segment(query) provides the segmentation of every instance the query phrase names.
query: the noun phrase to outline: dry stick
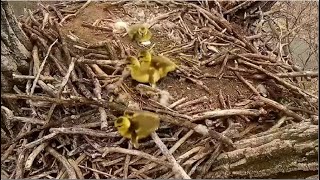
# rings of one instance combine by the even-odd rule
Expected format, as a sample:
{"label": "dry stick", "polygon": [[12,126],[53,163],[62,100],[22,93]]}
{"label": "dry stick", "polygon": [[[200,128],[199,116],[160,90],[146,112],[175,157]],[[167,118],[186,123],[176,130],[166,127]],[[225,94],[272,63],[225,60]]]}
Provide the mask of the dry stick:
{"label": "dry stick", "polygon": [[[25,159],[25,156],[27,152],[26,148],[24,147],[27,142],[27,139],[24,139],[22,142],[21,146],[17,149],[17,152],[18,156],[16,162],[15,175],[15,179],[20,179],[24,177],[24,173],[25,171],[23,163]],[[21,129],[21,130],[18,135],[20,134],[31,130],[31,125],[29,123],[25,123]]]}
{"label": "dry stick", "polygon": [[219,101],[221,105],[221,106],[223,109],[227,109],[227,106],[224,99],[223,94],[221,88],[219,91],[219,96],[218,94]]}
{"label": "dry stick", "polygon": [[[77,115],[73,115],[65,117],[66,118],[60,119],[58,120],[45,125],[40,127],[41,128],[33,129],[33,130],[23,134],[24,135],[19,135],[12,141],[17,141],[27,136],[39,131],[47,129],[51,127],[58,126],[62,124],[67,121],[73,120],[75,116],[77,119],[81,119],[80,118],[94,114],[97,111],[95,110],[90,110],[83,113]],[[76,127],[75,125],[74,127]]]}
{"label": "dry stick", "polygon": [[158,136],[155,132],[151,134],[151,136],[156,144],[157,144],[161,151],[172,164],[172,171],[176,173],[182,177],[184,179],[191,179],[184,170],[177,162],[173,156],[169,151],[165,145]]}
{"label": "dry stick", "polygon": [[[54,24],[59,37],[61,43],[62,49],[66,58],[66,62],[70,64],[71,64],[71,53],[68,48],[66,41],[57,22],[58,21],[54,21]],[[76,79],[76,75],[74,71],[71,75],[72,75],[72,80]]]}
{"label": "dry stick", "polygon": [[125,62],[120,60],[108,60],[92,59],[87,59],[81,58],[77,60],[77,63],[88,64],[92,64],[103,65],[101,66],[106,65],[119,65],[119,66],[123,64],[125,64]]}
{"label": "dry stick", "polygon": [[75,172],[79,179],[84,179],[83,175],[79,167],[78,168],[78,163],[73,160],[74,159],[69,158],[68,161],[71,166],[72,166],[75,171]]}
{"label": "dry stick", "polygon": [[141,108],[144,110],[152,111],[158,113],[162,113],[167,114],[171,116],[177,117],[184,118],[188,120],[192,120],[192,117],[188,116],[189,115],[181,114],[176,112],[164,110],[154,108],[146,107]]}
{"label": "dry stick", "polygon": [[204,157],[197,162],[196,163],[191,169],[188,173],[189,176],[193,175],[196,170],[201,163],[205,160],[206,160],[206,157]]}
{"label": "dry stick", "polygon": [[[169,151],[171,154],[175,152],[194,132],[194,130],[191,130],[187,133],[179,140],[169,149]],[[149,163],[151,164],[145,163],[149,165],[144,166],[142,169],[141,169],[136,172],[135,172],[129,176],[128,177],[128,178],[132,178],[135,176],[133,175],[138,175],[143,173],[148,170],[150,170],[158,165],[155,163]],[[166,158],[164,157],[159,158],[163,160]]]}
{"label": "dry stick", "polygon": [[212,165],[222,150],[222,147],[220,143],[215,146],[213,147],[215,148],[214,152],[212,152],[210,157],[205,163],[202,168],[201,173],[202,176],[204,176],[210,169]]}
{"label": "dry stick", "polygon": [[[31,80],[35,79],[35,76],[29,75],[24,75],[14,74],[13,72],[12,77],[14,79],[24,79]],[[40,77],[38,81],[40,80],[47,81],[54,81],[57,80],[53,77],[51,76],[46,76],[40,75]]]}
{"label": "dry stick", "polygon": [[142,157],[149,160],[161,165],[166,166],[164,167],[172,168],[172,165],[169,163],[165,161],[155,157],[149,154],[145,153],[141,151],[135,150],[131,150],[118,147],[104,147],[106,148],[102,148],[99,150],[102,154],[103,152],[102,157],[104,157],[109,153],[115,152],[118,153],[128,154],[137,156]]}
{"label": "dry stick", "polygon": [[44,121],[36,118],[32,118],[24,117],[13,116],[11,119],[13,122],[18,121],[20,121],[26,123],[35,124],[44,125],[45,123]]}
{"label": "dry stick", "polygon": [[95,172],[101,174],[105,176],[108,176],[114,179],[117,179],[117,177],[102,171],[100,171],[96,169],[91,168],[80,165],[77,165],[80,167],[84,169],[91,170],[93,172]]}
{"label": "dry stick", "polygon": [[[59,174],[57,175],[56,179],[64,179],[67,173],[65,168],[64,168],[59,172],[61,175],[60,177]],[[80,155],[75,161],[76,164],[79,164],[86,158],[86,154],[84,153]]]}
{"label": "dry stick", "polygon": [[284,122],[288,119],[287,116],[285,116],[281,117],[278,121],[277,119],[277,123],[271,127],[271,128],[266,131],[269,131],[270,132],[275,130],[281,127]]}
{"label": "dry stick", "polygon": [[44,29],[47,24],[49,20],[49,15],[50,15],[47,11],[43,9],[42,13],[43,11],[43,18],[41,30],[45,30]]}
{"label": "dry stick", "polygon": [[[249,87],[249,89],[250,89],[258,96],[260,96],[260,94],[257,90],[256,88],[255,88],[247,81],[241,76],[239,72],[235,71],[234,72],[234,73],[243,83]],[[238,64],[236,60],[235,62],[235,66],[236,70],[238,68]]]}
{"label": "dry stick", "polygon": [[33,67],[33,74],[36,75],[38,74],[40,66],[40,62],[38,52],[38,48],[35,44],[32,51]]}
{"label": "dry stick", "polygon": [[1,164],[6,160],[13,151],[16,145],[17,145],[16,141],[15,143],[11,144],[3,154],[1,157]]}
{"label": "dry stick", "polygon": [[240,55],[234,54],[235,55],[245,60],[239,60],[238,61],[239,63],[244,64],[251,67],[256,69],[264,73],[270,77],[271,77],[277,81],[279,83],[289,89],[294,90],[292,91],[297,92],[304,97],[307,97],[307,95],[312,96],[314,98],[318,99],[318,97],[306,92],[305,92],[299,88],[283,80],[277,76],[270,72],[260,67],[249,62],[245,61],[243,61],[249,59]]}
{"label": "dry stick", "polygon": [[173,109],[173,108],[187,100],[187,98],[185,97],[183,98],[182,98],[178,100],[177,101],[172,103],[172,104],[168,106],[169,109]]}
{"label": "dry stick", "polygon": [[50,128],[49,131],[50,132],[62,134],[79,134],[91,136],[96,137],[100,137],[104,138],[109,137],[120,137],[120,135],[116,132],[108,132],[108,133],[104,131],[94,130],[86,128],[76,128],[73,127],[69,128]]}
{"label": "dry stick", "polygon": [[[89,77],[93,80],[94,86],[95,87],[93,91],[97,99],[100,100],[102,99],[101,94],[101,86],[99,82],[99,81],[96,76],[92,70],[88,65],[84,65],[84,67],[87,73],[88,77]],[[102,130],[107,129],[108,125],[107,116],[107,114],[104,108],[103,107],[99,107],[100,117],[101,124],[101,128]],[[83,56],[82,58],[79,59],[83,59]]]}
{"label": "dry stick", "polygon": [[33,84],[30,91],[30,95],[32,95],[34,92],[37,82],[40,77],[41,72],[43,69],[47,59],[53,46],[58,40],[57,38],[49,47],[46,55],[42,63],[36,76],[33,82]]}
{"label": "dry stick", "polygon": [[230,14],[232,14],[238,10],[243,8],[243,6],[248,6],[246,5],[252,3],[250,1],[246,1],[230,9],[223,12],[223,15]]}
{"label": "dry stick", "polygon": [[94,25],[83,22],[81,25],[84,27],[86,27],[92,29],[99,30],[103,31],[112,32],[113,29],[111,27],[107,27],[95,26]]}
{"label": "dry stick", "polygon": [[44,180],[44,177],[48,177],[46,178],[51,177],[48,175],[55,173],[57,173],[57,170],[51,170],[49,171],[43,172],[43,173],[31,176],[28,176],[28,179],[42,179],[43,178]]}
{"label": "dry stick", "polygon": [[228,60],[229,56],[228,52],[225,56],[225,59],[224,57],[223,62],[219,71],[216,76],[217,77],[219,78],[217,79],[221,79],[223,75],[223,72]]}
{"label": "dry stick", "polygon": [[[128,179],[128,174],[129,164],[131,156],[130,155],[126,155],[126,156],[123,169],[125,170],[123,170],[124,176],[123,177],[124,179]],[[131,143],[128,143],[128,149],[132,149],[132,147]]]}
{"label": "dry stick", "polygon": [[286,107],[279,103],[268,98],[266,98],[261,96],[256,98],[259,100],[260,100],[269,105],[284,112],[287,116],[293,117],[295,119],[299,121],[305,122],[306,120],[306,119],[302,117],[290,110]]}
{"label": "dry stick", "polygon": [[[65,75],[58,90],[57,94],[57,98],[61,98],[61,95],[64,88],[68,81],[72,71],[73,71],[76,59],[74,58],[72,58],[71,62],[68,69],[66,76]],[[57,103],[53,103],[55,104],[51,104],[53,105],[51,106],[46,119],[46,123],[48,123],[50,120],[55,108],[57,105]]]}
{"label": "dry stick", "polygon": [[83,6],[79,8],[77,12],[73,14],[70,14],[66,16],[60,21],[59,25],[61,26],[64,21],[70,17],[77,16],[82,10],[83,12],[83,9],[87,7],[90,3],[92,0],[87,0],[87,1]]}
{"label": "dry stick", "polygon": [[46,142],[43,142],[45,143],[40,144],[38,147],[33,150],[33,151],[28,157],[25,163],[25,168],[27,171],[31,170],[31,167],[36,157],[41,151],[45,149],[45,147],[50,143]]}
{"label": "dry stick", "polygon": [[30,149],[48,140],[52,139],[58,135],[58,133],[54,133],[56,132],[52,133],[42,137],[42,138],[36,140],[25,145],[23,146],[27,149]]}
{"label": "dry stick", "polygon": [[209,100],[208,99],[208,98],[207,96],[203,96],[203,97],[193,100],[186,102],[175,107],[177,108],[174,108],[178,110],[183,108],[186,107],[187,107],[191,105],[197,104],[201,102]]}
{"label": "dry stick", "polygon": [[[95,177],[95,179],[100,179],[100,177],[98,173],[93,171],[93,173]],[[92,167],[93,169],[97,169],[97,167],[96,163],[92,163]]]}
{"label": "dry stick", "polygon": [[152,19],[149,20],[149,22],[148,20],[146,24],[150,27],[147,28],[151,28],[154,24],[156,24],[162,19],[168,18],[171,14],[178,12],[180,10],[173,10],[173,11],[166,13],[160,15]]}
{"label": "dry stick", "polygon": [[297,107],[287,106],[288,109],[294,111],[298,111],[307,113],[311,115],[317,115],[318,113],[313,111],[307,110],[309,109],[301,108]]}
{"label": "dry stick", "polygon": [[161,54],[165,55],[166,54],[177,52],[185,49],[191,48],[194,44],[196,40],[195,38],[194,40],[193,40],[189,43],[180,47],[175,48],[168,51],[164,51],[159,54]]}
{"label": "dry stick", "polygon": [[56,7],[53,5],[49,5],[49,9],[50,8],[56,13],[57,17],[61,20],[63,19],[63,17],[60,11],[58,11]]}
{"label": "dry stick", "polygon": [[[246,45],[243,47],[247,47],[251,52],[258,53],[258,50],[250,43],[246,40],[238,33],[233,29],[231,25],[226,19],[213,9],[210,10],[214,12],[213,13],[206,10],[200,7],[195,4],[191,3],[188,4],[193,7],[194,7],[204,15],[209,21],[213,23],[213,24],[219,32],[220,31],[224,28],[226,29],[229,34],[234,34],[235,37],[239,39],[236,40],[240,43]],[[219,25],[218,25],[214,22],[218,22]],[[223,34],[218,34],[221,35],[225,35]]]}
{"label": "dry stick", "polygon": [[45,150],[53,156],[63,164],[64,166],[65,167],[70,179],[77,179],[76,173],[75,171],[66,158],[62,155],[57,152],[57,151],[50,147],[46,147]]}
{"label": "dry stick", "polygon": [[[302,71],[298,72],[294,72],[282,73],[278,73],[275,75],[281,78],[285,78],[298,77],[310,77],[312,78],[319,77],[319,73],[316,71]],[[251,77],[252,78],[260,79],[264,79],[267,77],[264,75],[260,74],[256,74]]]}
{"label": "dry stick", "polygon": [[209,111],[195,115],[193,116],[193,120],[190,122],[193,122],[210,118],[223,117],[228,116],[241,115],[258,116],[259,116],[266,113],[265,110],[249,109],[227,109],[225,110],[221,110]]}

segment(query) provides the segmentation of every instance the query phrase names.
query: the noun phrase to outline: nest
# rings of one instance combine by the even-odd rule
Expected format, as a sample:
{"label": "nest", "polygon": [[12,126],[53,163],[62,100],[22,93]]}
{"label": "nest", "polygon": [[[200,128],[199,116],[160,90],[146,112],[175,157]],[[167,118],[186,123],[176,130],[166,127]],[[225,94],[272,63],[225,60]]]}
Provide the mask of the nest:
{"label": "nest", "polygon": [[[2,167],[9,177],[30,178],[141,178],[204,177],[220,154],[236,149],[234,142],[269,129],[296,122],[309,122],[314,119],[318,108],[318,97],[299,87],[300,79],[318,76],[314,72],[305,73],[298,69],[289,58],[280,56],[277,52],[269,51],[261,36],[251,33],[250,29],[240,31],[239,25],[229,22],[223,17],[220,6],[213,5],[210,12],[205,4],[181,2],[136,2],[102,2],[72,2],[43,6],[20,20],[23,30],[30,39],[32,47],[29,75],[14,75],[13,79],[18,79],[24,83],[15,86],[15,94],[4,93],[1,98],[10,101],[16,108],[1,106],[6,132],[2,132],[6,138],[2,139]],[[160,81],[156,90],[133,81],[125,70],[124,59],[129,55],[135,55],[144,48],[129,40],[128,36],[114,31],[113,24],[120,20],[131,24],[146,22],[151,25],[155,53],[161,53],[172,59],[179,65],[178,69]],[[162,121],[157,133],[141,141],[140,149],[133,149],[129,141],[121,137],[113,126],[114,119],[128,109],[140,109],[158,113]],[[236,11],[229,8],[227,14]],[[18,158],[12,157],[15,152]]]}

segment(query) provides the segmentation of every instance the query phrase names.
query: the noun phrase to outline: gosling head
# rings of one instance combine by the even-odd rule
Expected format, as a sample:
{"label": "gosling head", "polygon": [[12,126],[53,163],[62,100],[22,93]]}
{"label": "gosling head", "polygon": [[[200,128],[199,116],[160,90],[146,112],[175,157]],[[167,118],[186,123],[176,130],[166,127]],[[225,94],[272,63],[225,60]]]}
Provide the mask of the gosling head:
{"label": "gosling head", "polygon": [[151,51],[145,50],[144,50],[140,52],[138,56],[139,59],[146,62],[150,62],[152,58],[152,56],[150,52]]}
{"label": "gosling head", "polygon": [[118,129],[129,129],[130,125],[131,125],[130,121],[127,117],[123,116],[122,116],[118,118],[117,118],[114,123],[114,126]]}
{"label": "gosling head", "polygon": [[130,65],[136,66],[140,66],[140,63],[136,57],[132,56],[128,56],[126,60],[128,60],[126,61],[132,64]]}
{"label": "gosling head", "polygon": [[142,36],[143,36],[147,35],[148,31],[148,28],[146,27],[141,27],[138,29],[138,33]]}

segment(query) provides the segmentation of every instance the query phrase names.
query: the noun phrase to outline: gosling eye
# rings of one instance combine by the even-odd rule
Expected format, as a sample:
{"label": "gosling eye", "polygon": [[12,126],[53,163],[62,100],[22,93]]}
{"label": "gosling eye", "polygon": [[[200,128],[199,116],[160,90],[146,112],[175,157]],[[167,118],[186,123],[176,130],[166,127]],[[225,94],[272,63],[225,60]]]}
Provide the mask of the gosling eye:
{"label": "gosling eye", "polygon": [[117,118],[117,123],[120,124],[124,121],[123,120],[122,118],[118,119]]}

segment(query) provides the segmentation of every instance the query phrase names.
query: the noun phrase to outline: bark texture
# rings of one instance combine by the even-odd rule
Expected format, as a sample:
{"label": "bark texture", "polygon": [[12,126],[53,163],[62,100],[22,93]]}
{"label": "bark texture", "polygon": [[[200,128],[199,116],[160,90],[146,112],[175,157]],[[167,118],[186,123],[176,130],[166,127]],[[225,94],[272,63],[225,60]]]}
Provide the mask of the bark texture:
{"label": "bark texture", "polygon": [[299,122],[301,123],[291,124],[271,131],[267,131],[235,142],[237,150],[223,153],[218,156],[211,169],[203,178],[270,178],[274,177],[291,178],[305,178],[317,174],[318,170],[318,126],[314,125],[309,122]]}
{"label": "bark texture", "polygon": [[2,1],[1,4],[1,92],[8,92],[12,90],[13,84],[12,73],[19,74],[24,72],[28,73],[28,60],[30,57],[30,51],[32,47],[31,43],[26,35],[22,30],[16,18],[13,13],[12,9],[9,5],[7,1]]}

